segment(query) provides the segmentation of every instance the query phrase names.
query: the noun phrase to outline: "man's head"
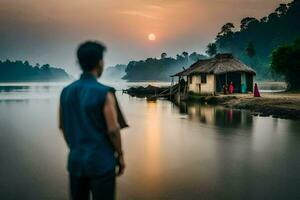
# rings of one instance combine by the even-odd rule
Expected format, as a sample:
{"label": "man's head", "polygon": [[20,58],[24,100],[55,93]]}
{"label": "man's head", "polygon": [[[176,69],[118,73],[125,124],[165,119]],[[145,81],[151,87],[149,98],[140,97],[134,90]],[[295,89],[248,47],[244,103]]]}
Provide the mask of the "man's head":
{"label": "man's head", "polygon": [[103,60],[103,55],[106,50],[106,48],[103,44],[96,42],[88,41],[80,45],[77,51],[77,55],[78,61],[82,70],[85,72],[97,72],[97,76],[100,77],[102,73],[104,65]]}

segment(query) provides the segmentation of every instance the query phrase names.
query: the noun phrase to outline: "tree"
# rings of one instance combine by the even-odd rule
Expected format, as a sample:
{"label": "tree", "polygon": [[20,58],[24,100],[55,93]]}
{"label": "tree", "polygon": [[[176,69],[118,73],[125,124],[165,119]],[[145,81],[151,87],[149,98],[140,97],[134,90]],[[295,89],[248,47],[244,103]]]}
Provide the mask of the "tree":
{"label": "tree", "polygon": [[49,64],[46,64],[42,65],[41,69],[44,70],[49,70],[50,69],[50,65]]}
{"label": "tree", "polygon": [[24,65],[29,66],[30,65],[28,61],[26,61],[28,60],[24,61]]}
{"label": "tree", "polygon": [[185,58],[188,57],[189,53],[184,51],[182,54]]}
{"label": "tree", "polygon": [[210,56],[211,57],[212,57],[217,54],[217,47],[215,43],[209,43],[207,46],[206,54]]}
{"label": "tree", "polygon": [[256,52],[253,42],[248,42],[248,43],[245,50],[246,50],[246,55],[247,53],[248,57],[253,58],[256,54]]}
{"label": "tree", "polygon": [[232,34],[234,32],[231,30],[235,28],[234,24],[229,22],[222,26],[221,31],[218,33],[217,38],[219,38],[223,36],[227,36]]}
{"label": "tree", "polygon": [[247,17],[241,20],[240,29],[243,30],[247,29],[251,23],[258,22],[258,20],[256,18],[252,17]]}
{"label": "tree", "polygon": [[167,57],[167,53],[163,52],[161,55],[161,59],[165,59]]}
{"label": "tree", "polygon": [[181,53],[183,54],[181,55],[183,55],[185,60],[188,62],[189,60],[189,53],[185,51]]}
{"label": "tree", "polygon": [[273,22],[277,20],[278,18],[279,17],[277,12],[272,12],[274,13],[271,13],[268,17],[269,22]]}
{"label": "tree", "polygon": [[260,19],[260,22],[265,23],[268,21],[268,17],[264,17]]}
{"label": "tree", "polygon": [[184,57],[178,54],[176,56],[176,60],[179,61],[184,61]]}
{"label": "tree", "polygon": [[285,15],[287,13],[288,9],[288,5],[286,4],[280,4],[280,6],[275,10],[279,16]]}
{"label": "tree", "polygon": [[274,51],[273,50],[272,57],[271,66],[272,70],[284,76],[286,81],[288,84],[288,90],[300,90],[300,78],[299,80],[300,74],[300,38],[293,43],[293,44],[289,45],[285,45],[281,46]]}

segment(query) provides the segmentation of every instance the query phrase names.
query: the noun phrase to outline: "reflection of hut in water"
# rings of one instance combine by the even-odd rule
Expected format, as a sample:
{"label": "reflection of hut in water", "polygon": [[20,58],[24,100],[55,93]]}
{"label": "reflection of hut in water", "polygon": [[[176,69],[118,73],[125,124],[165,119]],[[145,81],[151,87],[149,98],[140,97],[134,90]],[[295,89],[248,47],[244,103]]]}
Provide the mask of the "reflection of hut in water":
{"label": "reflection of hut in water", "polygon": [[227,84],[228,86],[232,81],[235,88],[234,92],[243,93],[249,92],[253,92],[253,78],[257,73],[251,68],[235,58],[234,58],[232,54],[218,54],[213,59],[200,60],[195,63],[188,68],[172,76],[173,77],[179,77],[179,81],[185,78],[187,82],[185,91],[190,91],[195,93],[204,94],[214,94],[219,93],[223,91],[223,86]]}
{"label": "reflection of hut in water", "polygon": [[203,107],[199,107],[199,111],[200,121],[208,124],[214,124],[215,122],[215,110],[210,107],[206,106],[201,106]]}
{"label": "reflection of hut in water", "polygon": [[202,123],[207,124],[214,125],[218,127],[236,127],[236,128],[240,127],[247,128],[252,127],[253,121],[253,117],[247,112],[238,110],[230,109],[225,109],[222,107],[194,104],[180,104],[182,110],[186,110],[187,114],[189,115],[190,119],[197,121],[199,120]]}

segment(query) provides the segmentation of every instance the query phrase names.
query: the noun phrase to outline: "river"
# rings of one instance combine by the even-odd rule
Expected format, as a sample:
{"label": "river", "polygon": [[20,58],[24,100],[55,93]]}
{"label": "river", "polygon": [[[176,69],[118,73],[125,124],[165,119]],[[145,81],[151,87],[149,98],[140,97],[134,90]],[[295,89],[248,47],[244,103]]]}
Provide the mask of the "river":
{"label": "river", "polygon": [[[132,97],[117,91],[117,95],[130,127],[122,132],[127,169],[124,175],[118,179],[117,188],[117,195],[119,200],[157,200],[228,199],[300,199],[300,125],[298,121],[250,116],[250,112],[203,105],[182,105],[178,107],[168,101],[162,100],[152,102]],[[0,90],[0,199],[9,200],[21,199],[40,200],[64,200],[68,198],[68,179],[66,169],[66,158],[68,150],[57,127],[57,115],[59,95],[63,85],[59,84],[1,84]]]}

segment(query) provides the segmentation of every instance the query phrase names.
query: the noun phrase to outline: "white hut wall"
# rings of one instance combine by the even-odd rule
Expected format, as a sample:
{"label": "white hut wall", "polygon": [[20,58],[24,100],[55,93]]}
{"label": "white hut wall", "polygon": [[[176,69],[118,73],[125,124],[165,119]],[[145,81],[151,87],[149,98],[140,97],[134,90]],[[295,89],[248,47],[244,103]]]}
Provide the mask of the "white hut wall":
{"label": "white hut wall", "polygon": [[199,84],[201,83],[201,79],[199,75],[190,75],[188,79],[189,87],[189,91],[196,93],[200,93],[200,91]]}
{"label": "white hut wall", "polygon": [[[202,82],[201,77],[202,76],[199,74],[188,76],[191,77],[187,79],[189,79],[189,91],[191,91],[195,93],[209,94],[213,94],[215,91],[215,76],[212,74],[205,74],[206,78],[205,77],[206,81],[203,80]],[[204,78],[203,76],[205,75],[202,75],[203,79]]]}
{"label": "white hut wall", "polygon": [[[205,74],[206,78],[206,82],[201,81],[201,78],[200,78],[201,90],[200,88],[201,92],[201,93],[206,94],[214,94],[216,86],[215,85],[215,75],[213,74]],[[201,76],[199,74],[199,77],[201,77]]]}

